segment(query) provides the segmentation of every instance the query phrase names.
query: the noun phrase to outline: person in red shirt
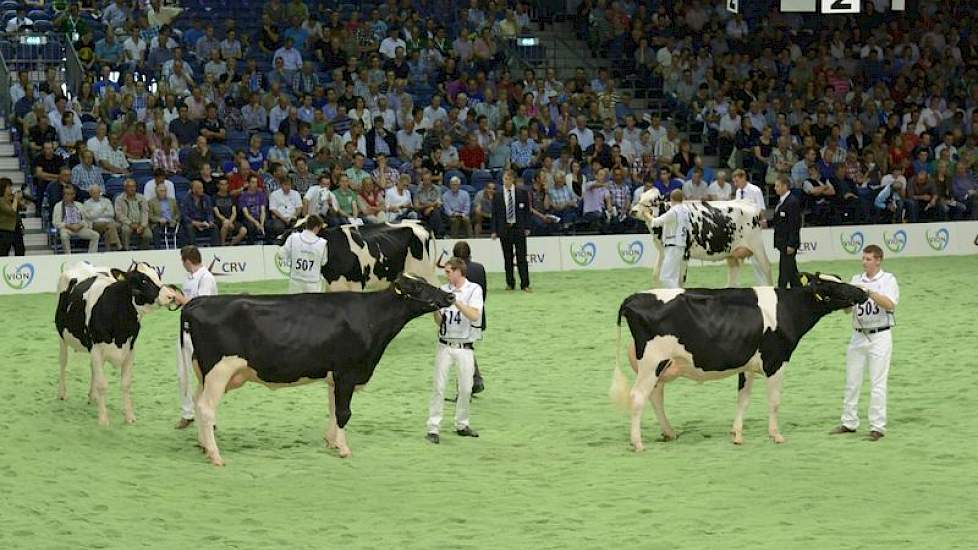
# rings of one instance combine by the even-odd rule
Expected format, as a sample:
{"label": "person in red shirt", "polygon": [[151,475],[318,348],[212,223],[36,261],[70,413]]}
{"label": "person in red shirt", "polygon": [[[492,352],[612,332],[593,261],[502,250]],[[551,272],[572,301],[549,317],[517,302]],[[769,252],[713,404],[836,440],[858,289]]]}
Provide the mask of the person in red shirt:
{"label": "person in red shirt", "polygon": [[122,137],[122,146],[127,159],[132,160],[143,160],[150,159],[152,152],[149,145],[149,139],[146,133],[145,123],[141,122],[136,122],[126,131]]}
{"label": "person in red shirt", "polygon": [[471,177],[472,171],[484,168],[485,160],[485,151],[479,146],[476,134],[470,134],[467,138],[466,143],[459,152],[459,158],[461,162],[461,169],[466,175]]}
{"label": "person in red shirt", "polygon": [[[248,179],[252,174],[257,175],[257,172],[253,171],[250,164],[247,159],[243,158],[238,161],[238,168],[228,176],[228,189],[229,193],[232,197],[236,197],[242,193],[247,186]],[[263,190],[263,183],[262,178],[258,177],[258,188]]]}

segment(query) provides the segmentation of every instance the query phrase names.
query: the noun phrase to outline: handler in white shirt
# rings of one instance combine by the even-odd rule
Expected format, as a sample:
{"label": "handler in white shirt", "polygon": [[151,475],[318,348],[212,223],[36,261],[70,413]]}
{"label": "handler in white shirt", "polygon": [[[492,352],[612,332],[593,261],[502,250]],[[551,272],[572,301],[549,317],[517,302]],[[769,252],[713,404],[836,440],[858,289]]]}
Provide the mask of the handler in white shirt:
{"label": "handler in white shirt", "polygon": [[453,257],[446,261],[444,269],[449,282],[441,289],[456,294],[456,301],[453,306],[436,311],[433,315],[436,323],[439,327],[439,339],[434,366],[433,392],[429,408],[426,439],[431,443],[440,444],[440,427],[444,402],[444,392],[449,369],[453,363],[457,366],[458,392],[456,403],[455,426],[457,435],[465,437],[478,437],[478,433],[469,426],[469,408],[473,384],[474,368],[473,342],[481,337],[481,324],[484,296],[481,286],[465,279],[466,265],[460,258]]}
{"label": "handler in white shirt", "polygon": [[[733,181],[735,189],[735,199],[740,200],[744,200],[756,206],[759,212],[763,214],[766,210],[765,199],[763,193],[759,187],[749,182],[745,170],[738,169],[733,172]],[[766,222],[762,216],[762,226],[766,226]]]}
{"label": "handler in white shirt", "polygon": [[[189,245],[183,247],[180,252],[183,265],[188,274],[182,288],[183,294],[176,297],[176,303],[182,306],[198,296],[211,296],[219,294],[215,278],[203,264],[200,252],[196,246]],[[194,399],[193,382],[195,378],[192,359],[193,347],[189,333],[183,331],[181,326],[181,332],[177,344],[177,370],[181,408],[181,418],[175,427],[179,429],[186,429],[194,420]]]}
{"label": "handler in white shirt", "polygon": [[878,245],[869,245],[863,250],[862,261],[864,273],[853,276],[850,283],[868,290],[869,300],[853,308],[853,334],[846,353],[846,385],[841,423],[831,434],[854,433],[859,426],[858,401],[864,373],[868,366],[871,387],[868,416],[869,420],[869,440],[876,441],[884,436],[886,428],[886,413],[887,381],[892,351],[892,329],[895,324],[894,312],[899,299],[899,288],[895,275],[881,270],[883,251]]}
{"label": "handler in white shirt", "polygon": [[671,208],[664,214],[651,220],[651,227],[663,227],[662,241],[665,249],[663,261],[659,277],[663,288],[681,288],[685,280],[684,258],[690,227],[689,211],[683,203],[684,195],[681,190],[675,189],[670,194]]}
{"label": "handler in white shirt", "polygon": [[289,267],[289,294],[322,292],[322,278],[321,271],[327,260],[327,241],[318,235],[323,225],[323,221],[316,213],[307,217],[303,231],[292,233],[281,248],[281,257],[285,265]]}

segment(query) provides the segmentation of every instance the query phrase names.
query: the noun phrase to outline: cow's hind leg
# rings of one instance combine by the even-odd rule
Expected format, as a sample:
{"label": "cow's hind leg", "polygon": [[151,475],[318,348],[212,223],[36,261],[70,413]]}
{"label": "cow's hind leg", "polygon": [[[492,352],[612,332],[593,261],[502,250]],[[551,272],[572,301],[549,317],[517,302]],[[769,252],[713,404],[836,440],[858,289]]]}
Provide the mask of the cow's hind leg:
{"label": "cow's hind leg", "polygon": [[767,394],[769,417],[769,436],[774,443],[782,444],[786,441],[779,431],[778,416],[784,374],[786,363],[782,363],[773,374],[768,375],[767,380]]}
{"label": "cow's hind leg", "polygon": [[670,441],[676,439],[676,433],[667,418],[664,409],[664,385],[680,376],[681,370],[675,361],[661,363],[656,367],[657,375],[655,384],[652,390],[651,399],[653,409],[662,431],[662,441]]}
{"label": "cow's hind leg", "polygon": [[90,354],[92,375],[92,393],[94,394],[98,413],[98,421],[101,426],[109,426],[109,419],[106,406],[107,380],[104,375],[103,368],[104,360],[98,346],[93,346]]}
{"label": "cow's hind leg", "polygon": [[131,350],[122,363],[121,372],[121,380],[123,404],[124,417],[126,424],[133,424],[136,419],[134,414],[130,391],[133,374],[134,352]]}
{"label": "cow's hind leg", "polygon": [[348,446],[346,438],[345,427],[351,416],[350,404],[355,385],[343,379],[335,380],[334,390],[335,394],[335,420],[337,427],[335,439],[336,446],[339,451],[339,457],[344,458],[351,456],[351,451]]}
{"label": "cow's hind leg", "polygon": [[214,466],[223,466],[224,462],[220,455],[214,432],[216,420],[217,409],[231,379],[241,370],[247,368],[247,362],[236,356],[222,358],[206,376],[203,389],[196,403],[196,412],[199,440],[202,444],[209,459]]}
{"label": "cow's hind leg", "polygon": [[68,349],[67,343],[65,341],[62,336],[59,340],[60,345],[59,350],[59,374],[58,397],[61,401],[66,399],[66,373]]}
{"label": "cow's hind leg", "polygon": [[655,358],[647,349],[645,355],[639,362],[638,374],[630,394],[631,427],[630,436],[631,442],[636,452],[644,451],[641,435],[641,419],[645,403],[649,398],[656,381],[656,368],[665,358]]}
{"label": "cow's hind leg", "polygon": [[753,373],[749,370],[738,375],[738,395],[736,412],[731,432],[732,442],[737,445],[743,444],[743,420],[750,401],[750,396],[753,380]]}
{"label": "cow's hind leg", "polygon": [[728,275],[727,288],[735,288],[739,287],[739,272],[741,264],[741,259],[732,256],[725,258],[728,266]]}

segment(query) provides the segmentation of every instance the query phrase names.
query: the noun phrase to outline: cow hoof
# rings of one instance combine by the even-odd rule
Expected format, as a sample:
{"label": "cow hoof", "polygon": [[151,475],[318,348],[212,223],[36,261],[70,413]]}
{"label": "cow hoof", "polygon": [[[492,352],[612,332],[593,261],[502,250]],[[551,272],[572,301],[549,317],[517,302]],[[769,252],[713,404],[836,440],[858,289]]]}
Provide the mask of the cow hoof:
{"label": "cow hoof", "polygon": [[213,457],[210,461],[213,466],[217,467],[221,467],[225,466],[225,465],[224,461],[220,458],[214,459]]}
{"label": "cow hoof", "polygon": [[125,421],[126,424],[134,424],[136,421],[136,417],[133,415],[128,415],[130,416],[126,416]]}
{"label": "cow hoof", "polygon": [[340,448],[339,453],[339,457],[342,458],[349,458],[352,454],[349,448]]}
{"label": "cow hoof", "polygon": [[744,441],[742,434],[733,434],[732,439],[732,443],[735,445],[742,445]]}
{"label": "cow hoof", "polygon": [[635,453],[640,453],[644,451],[645,449],[644,445],[641,443],[636,443],[638,444],[633,444],[633,448]]}
{"label": "cow hoof", "polygon": [[104,427],[108,427],[110,424],[108,417],[101,417],[97,420],[99,425]]}
{"label": "cow hoof", "polygon": [[785,443],[785,438],[780,434],[774,434],[770,436],[771,440],[776,444],[781,444]]}
{"label": "cow hoof", "polygon": [[662,442],[670,442],[676,440],[677,438],[676,434],[674,432],[670,433],[666,433],[664,431],[661,435],[660,440]]}
{"label": "cow hoof", "polygon": [[64,401],[65,401],[67,397],[65,392],[59,392],[58,397],[59,400]]}

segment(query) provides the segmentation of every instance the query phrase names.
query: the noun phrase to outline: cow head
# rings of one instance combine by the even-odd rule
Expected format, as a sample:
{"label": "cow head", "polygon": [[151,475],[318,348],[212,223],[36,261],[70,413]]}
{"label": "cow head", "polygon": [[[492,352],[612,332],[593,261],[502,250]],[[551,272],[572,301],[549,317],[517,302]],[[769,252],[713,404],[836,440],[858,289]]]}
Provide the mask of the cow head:
{"label": "cow head", "polygon": [[633,206],[630,211],[630,216],[638,220],[648,223],[651,219],[660,215],[666,210],[666,201],[657,189],[653,187],[642,194],[639,199]]}
{"label": "cow head", "polygon": [[444,291],[430,284],[422,278],[415,275],[405,273],[398,276],[392,286],[395,293],[399,296],[422,305],[426,311],[432,311],[453,305],[455,301],[455,294]]}
{"label": "cow head", "polygon": [[869,298],[866,291],[856,286],[844,282],[836,275],[817,273],[813,274],[809,273],[799,273],[799,279],[803,286],[811,290],[819,304],[832,311],[851,307],[864,302]]}
{"label": "cow head", "polygon": [[112,277],[117,281],[128,285],[135,307],[156,305],[167,307],[174,305],[179,291],[171,286],[163,285],[157,273],[150,265],[142,262],[132,264],[128,272],[116,269],[111,270]]}

